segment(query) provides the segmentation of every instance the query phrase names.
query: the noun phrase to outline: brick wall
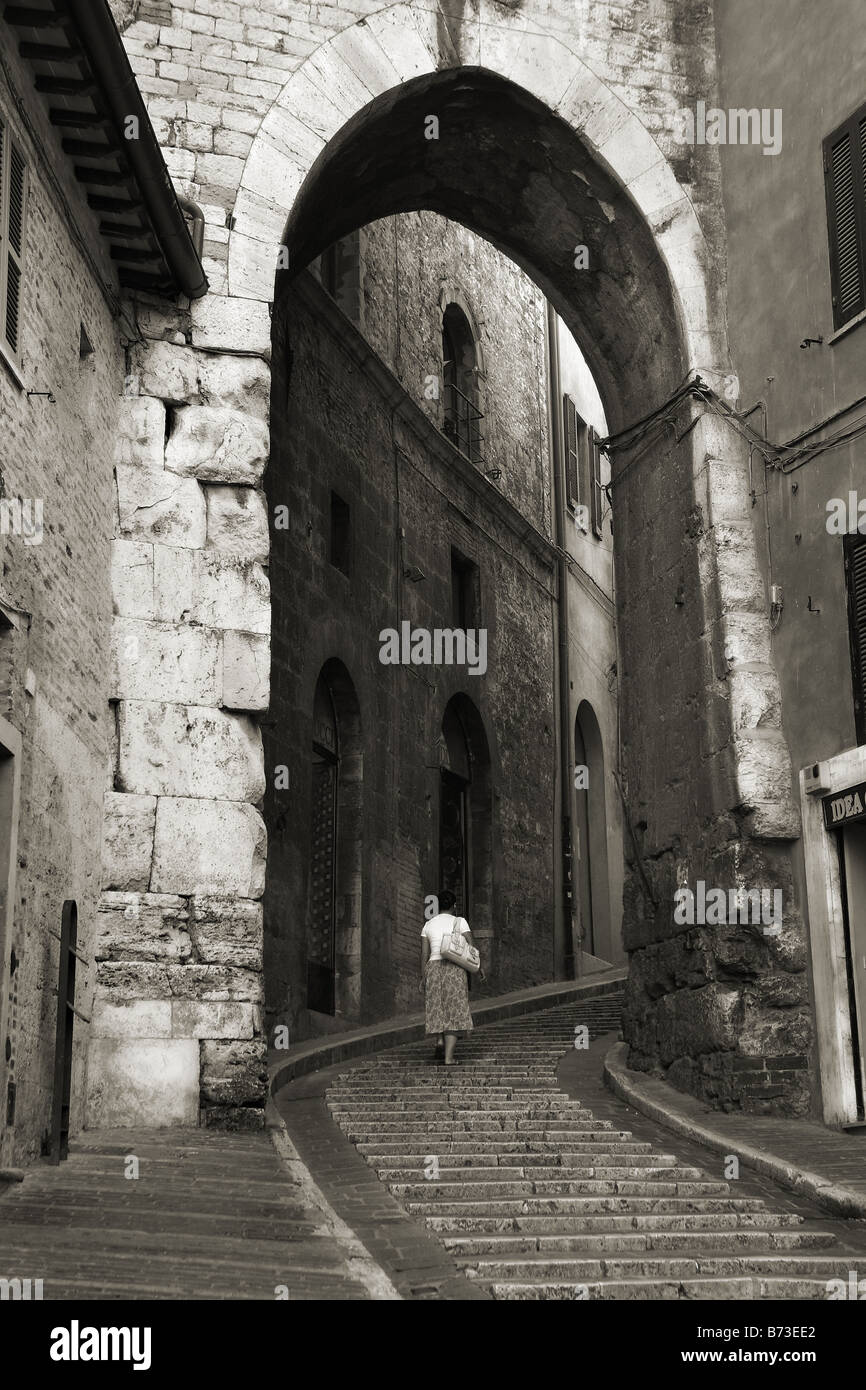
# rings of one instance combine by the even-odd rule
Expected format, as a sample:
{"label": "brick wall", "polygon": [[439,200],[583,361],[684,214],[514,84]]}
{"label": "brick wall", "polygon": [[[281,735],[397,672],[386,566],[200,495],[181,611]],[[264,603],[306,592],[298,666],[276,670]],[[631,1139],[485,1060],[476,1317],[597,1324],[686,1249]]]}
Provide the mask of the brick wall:
{"label": "brick wall", "polygon": [[[42,542],[28,545],[20,534],[0,536],[0,599],[18,624],[0,636],[5,671],[3,715],[22,735],[17,884],[10,948],[18,965],[9,983],[12,1000],[6,1024],[11,1056],[8,1074],[16,1086],[15,1120],[2,1141],[2,1162],[26,1162],[38,1157],[50,1128],[62,902],[77,901],[80,951],[76,997],[80,1013],[89,1017],[93,985],[94,918],[98,892],[102,808],[111,724],[107,699],[111,605],[110,548],[114,508],[112,469],[114,402],[121,389],[123,370],[114,273],[90,212],[33,88],[32,74],[11,49],[3,53],[7,75],[0,75],[0,106],[26,156],[30,171],[21,321],[22,388],[0,361],[0,496],[42,502]],[[87,1026],[75,1020],[72,1122],[80,1124]],[[80,356],[82,328],[94,351]],[[42,395],[28,397],[26,391],[53,392],[55,404]]]}

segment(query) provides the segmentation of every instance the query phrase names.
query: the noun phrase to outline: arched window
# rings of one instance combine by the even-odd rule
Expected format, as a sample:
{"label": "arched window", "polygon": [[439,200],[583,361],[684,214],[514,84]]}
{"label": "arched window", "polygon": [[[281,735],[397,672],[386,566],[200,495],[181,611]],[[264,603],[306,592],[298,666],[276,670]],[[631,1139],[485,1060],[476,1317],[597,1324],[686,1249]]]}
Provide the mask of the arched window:
{"label": "arched window", "polygon": [[481,462],[481,423],[483,416],[478,408],[477,355],[473,333],[465,314],[456,304],[449,304],[443,312],[442,339],[444,394],[444,417],[443,432],[467,458],[474,462]]}
{"label": "arched window", "polygon": [[358,704],[353,684],[341,662],[329,660],[321,672],[315,689],[311,756],[310,859],[307,926],[307,1008],[314,1012],[355,1020],[361,1015],[361,927],[363,762]]}

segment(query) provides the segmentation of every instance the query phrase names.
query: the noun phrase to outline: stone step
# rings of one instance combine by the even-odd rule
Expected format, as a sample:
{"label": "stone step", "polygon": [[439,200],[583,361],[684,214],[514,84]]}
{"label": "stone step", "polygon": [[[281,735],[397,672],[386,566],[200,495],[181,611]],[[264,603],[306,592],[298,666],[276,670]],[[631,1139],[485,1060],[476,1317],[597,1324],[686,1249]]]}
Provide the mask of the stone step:
{"label": "stone step", "polygon": [[[598,1144],[594,1145],[570,1146],[567,1152],[557,1145],[547,1145],[543,1152],[534,1152],[507,1143],[437,1144],[436,1155],[441,1163],[446,1157],[468,1166],[483,1166],[496,1162],[501,1166],[523,1165],[542,1166],[548,1164],[564,1166],[571,1162],[621,1163],[626,1162],[636,1164],[675,1161],[673,1156],[648,1153],[637,1144],[616,1146]],[[373,1166],[400,1166],[425,1165],[430,1155],[428,1144],[426,1152],[395,1152],[380,1145],[358,1144],[357,1148]]]}
{"label": "stone step", "polygon": [[751,1276],[820,1278],[826,1281],[833,1278],[846,1278],[853,1259],[848,1255],[831,1255],[787,1254],[753,1255],[737,1252],[729,1255],[709,1256],[693,1259],[685,1257],[638,1256],[633,1258],[625,1256],[606,1259],[551,1257],[541,1253],[508,1260],[470,1258],[457,1261],[468,1276],[490,1282],[506,1279],[527,1281],[537,1279],[543,1283],[562,1281],[570,1283],[602,1280],[724,1278]]}
{"label": "stone step", "polygon": [[[603,1143],[600,1139],[594,1144],[570,1144],[566,1151],[561,1144],[547,1144],[544,1139],[522,1145],[518,1140],[487,1140],[455,1140],[436,1144],[436,1154],[440,1160],[443,1155],[468,1161],[487,1162],[497,1155],[500,1163],[511,1158],[516,1162],[523,1158],[524,1163],[553,1163],[559,1159],[576,1158],[581,1159],[588,1154],[594,1154],[600,1159],[610,1156],[632,1159],[652,1156],[652,1144],[639,1144],[637,1140],[618,1144]],[[387,1163],[413,1163],[424,1162],[430,1152],[430,1143],[408,1152],[394,1144],[357,1144],[356,1148],[365,1158],[380,1159]]]}
{"label": "stone step", "polygon": [[624,1215],[609,1213],[598,1215],[572,1216],[429,1216],[424,1220],[428,1229],[442,1235],[468,1233],[528,1234],[532,1236],[557,1235],[623,1234],[696,1231],[700,1232],[797,1228],[804,1222],[800,1215],[791,1213],[773,1214],[765,1211],[743,1212],[701,1212],[696,1213]]}
{"label": "stone step", "polygon": [[517,1118],[554,1121],[568,1124],[577,1114],[583,1119],[592,1119],[590,1114],[576,1106],[548,1107],[516,1103],[505,1105],[495,1102],[465,1101],[461,1098],[451,1104],[440,1102],[405,1103],[397,1102],[374,1105],[327,1104],[335,1118],[348,1118],[360,1121],[372,1118],[393,1119],[414,1119],[424,1123],[436,1118],[443,1119],[487,1118],[491,1120]]}
{"label": "stone step", "polygon": [[572,1122],[568,1128],[544,1126],[527,1122],[494,1125],[487,1123],[474,1124],[465,1120],[451,1122],[435,1120],[425,1129],[409,1122],[383,1121],[378,1125],[368,1121],[358,1124],[346,1122],[340,1125],[350,1139],[369,1142],[401,1136],[401,1143],[414,1148],[414,1136],[421,1143],[436,1134],[451,1135],[456,1138],[479,1139],[486,1137],[500,1140],[504,1137],[515,1136],[520,1140],[534,1137],[564,1147],[573,1136],[581,1136],[585,1141],[602,1140],[618,1137],[631,1138],[631,1133],[624,1131],[604,1131],[593,1125]]}
{"label": "stone step", "polygon": [[836,1236],[830,1232],[769,1231],[765,1230],[710,1231],[686,1230],[679,1231],[649,1231],[633,1233],[626,1232],[547,1235],[503,1235],[441,1236],[442,1242],[454,1256],[468,1258],[482,1254],[502,1258],[508,1255],[537,1252],[541,1254],[556,1252],[599,1255],[611,1253],[635,1254],[652,1251],[693,1253],[711,1257],[731,1253],[771,1252],[828,1248],[836,1242]]}
{"label": "stone step", "polygon": [[512,1217],[535,1215],[556,1217],[606,1213],[623,1214],[689,1214],[759,1212],[766,1217],[766,1207],[760,1199],[724,1197],[655,1195],[651,1197],[623,1196],[613,1194],[579,1195],[551,1197],[532,1196],[492,1199],[481,1198],[432,1200],[426,1190],[421,1199],[407,1201],[407,1210],[418,1215],[460,1216],[483,1215],[494,1217]]}
{"label": "stone step", "polygon": [[[675,1166],[675,1161],[668,1165],[661,1164],[652,1167],[608,1166],[593,1164],[566,1166],[524,1167],[519,1165],[475,1167],[471,1166],[449,1167],[440,1164],[436,1181],[442,1183],[456,1182],[481,1184],[522,1179],[544,1182],[551,1180],[566,1182],[596,1179],[607,1181],[621,1180],[655,1182],[659,1177],[663,1180],[703,1180],[701,1169]],[[380,1180],[390,1182],[410,1182],[418,1177],[423,1165],[400,1168],[377,1168]]]}
{"label": "stone step", "polygon": [[575,1300],[648,1301],[706,1300],[733,1301],[770,1299],[779,1300],[823,1300],[827,1298],[826,1282],[804,1278],[781,1278],[735,1277],[701,1278],[671,1281],[633,1279],[579,1284],[558,1282],[529,1283],[518,1281],[498,1281],[484,1285],[497,1301],[571,1301]]}
{"label": "stone step", "polygon": [[7,1199],[4,1203],[4,1220],[33,1225],[72,1227],[92,1230],[104,1226],[136,1232],[174,1231],[243,1237],[259,1240],[290,1241],[297,1236],[298,1225],[297,1216],[303,1216],[303,1208],[297,1210],[295,1219],[276,1220],[260,1206],[258,1216],[214,1213],[212,1203],[208,1211],[190,1212],[180,1202],[173,1212],[162,1203],[144,1205],[113,1207],[103,1204],[85,1204],[77,1195],[70,1202],[34,1203],[15,1202],[14,1211]]}
{"label": "stone step", "polygon": [[397,1182],[387,1184],[393,1195],[418,1200],[427,1200],[439,1196],[449,1200],[478,1199],[521,1196],[616,1195],[629,1196],[647,1196],[656,1193],[660,1196],[704,1196],[723,1195],[729,1191],[727,1184],[721,1182],[654,1179],[650,1182],[633,1180],[583,1178],[557,1181],[546,1180],[535,1182],[523,1179],[491,1182]]}

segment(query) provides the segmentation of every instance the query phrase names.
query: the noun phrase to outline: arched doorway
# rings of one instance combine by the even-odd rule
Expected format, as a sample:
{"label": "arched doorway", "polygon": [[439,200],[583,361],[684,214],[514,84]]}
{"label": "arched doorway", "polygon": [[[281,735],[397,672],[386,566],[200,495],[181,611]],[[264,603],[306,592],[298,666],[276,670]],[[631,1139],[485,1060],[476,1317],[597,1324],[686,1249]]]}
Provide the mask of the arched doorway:
{"label": "arched doorway", "polygon": [[362,803],[363,767],[359,710],[354,688],[343,664],[333,659],[324,666],[316,683],[313,708],[311,755],[310,839],[306,935],[306,1007],[311,1013],[349,1020],[361,1018]]}
{"label": "arched doorway", "polygon": [[575,722],[575,765],[586,770],[585,776],[576,780],[576,829],[575,846],[577,895],[582,929],[582,950],[609,961],[618,957],[612,939],[608,867],[607,822],[604,752],[600,728],[592,706],[585,699],[579,705]]}
{"label": "arched doorway", "polygon": [[489,746],[480,713],[467,696],[458,693],[449,701],[443,716],[440,741],[439,835],[438,862],[439,888],[449,888],[456,895],[458,912],[469,920],[474,932],[483,938],[492,936],[493,843],[492,828],[492,788]]}

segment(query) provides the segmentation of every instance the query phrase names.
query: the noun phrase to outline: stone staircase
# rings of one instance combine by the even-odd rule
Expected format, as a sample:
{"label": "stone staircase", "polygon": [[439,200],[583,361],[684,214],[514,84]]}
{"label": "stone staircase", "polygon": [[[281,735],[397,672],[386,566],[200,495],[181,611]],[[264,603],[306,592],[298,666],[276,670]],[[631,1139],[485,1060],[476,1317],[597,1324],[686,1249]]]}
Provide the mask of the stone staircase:
{"label": "stone staircase", "polygon": [[619,1028],[621,994],[608,994],[513,1020],[483,1026],[459,1043],[460,1066],[448,1069],[431,1061],[432,1041],[398,1047],[340,1076],[326,1093],[331,1114],[408,1212],[422,1218],[470,1279],[481,1281],[495,1299],[826,1299],[829,1278],[847,1278],[852,1256],[840,1250],[835,1233],[803,1228],[802,1216],[772,1212],[761,1199],[734,1196],[730,1186],[594,1116],[557,1087],[556,1066],[574,1042],[576,1024],[588,1024],[591,1039]]}

